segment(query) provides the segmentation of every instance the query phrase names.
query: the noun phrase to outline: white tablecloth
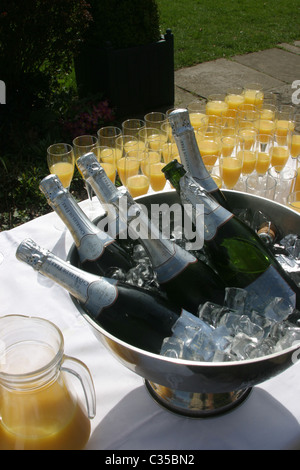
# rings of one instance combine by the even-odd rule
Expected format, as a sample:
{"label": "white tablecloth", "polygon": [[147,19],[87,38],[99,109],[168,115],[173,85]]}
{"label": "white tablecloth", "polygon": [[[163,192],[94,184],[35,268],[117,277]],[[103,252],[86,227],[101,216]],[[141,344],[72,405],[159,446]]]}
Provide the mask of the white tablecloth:
{"label": "white tablecloth", "polygon": [[[86,449],[125,450],[179,450],[224,449],[300,449],[300,363],[298,362],[280,375],[254,388],[246,401],[229,413],[218,417],[203,419],[190,419],[172,413],[159,406],[151,397],[145,387],[143,379],[127,369],[116,360],[95,337],[72,303],[68,294],[64,289],[37,273],[32,268],[16,259],[15,252],[20,242],[29,236],[37,243],[65,259],[72,242],[70,234],[66,231],[58,231],[55,227],[56,214],[52,213],[36,219],[12,230],[0,233],[0,252],[5,257],[0,266],[0,316],[11,314],[20,314],[43,317],[52,321],[62,330],[65,340],[65,352],[83,361],[89,368],[93,377],[97,398],[97,414],[92,423],[92,434]],[[81,203],[84,209],[88,209],[88,201]],[[94,199],[96,207],[99,202]]]}

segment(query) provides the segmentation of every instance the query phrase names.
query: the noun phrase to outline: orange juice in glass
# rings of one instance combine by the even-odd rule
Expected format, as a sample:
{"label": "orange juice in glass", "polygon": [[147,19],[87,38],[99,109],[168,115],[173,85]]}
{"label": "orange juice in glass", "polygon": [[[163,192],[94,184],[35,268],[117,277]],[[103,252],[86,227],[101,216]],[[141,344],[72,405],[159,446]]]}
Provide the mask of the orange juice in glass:
{"label": "orange juice in glass", "polygon": [[177,144],[172,142],[167,142],[162,145],[161,153],[162,153],[163,160],[165,163],[166,164],[168,163],[175,158],[177,159],[179,158]]}
{"label": "orange juice in glass", "polygon": [[217,159],[221,153],[221,138],[219,134],[217,135],[212,134],[204,137],[202,133],[198,133],[196,138],[201,156],[203,160],[206,165],[212,165],[214,160],[215,163]]}
{"label": "orange juice in glass", "polygon": [[263,90],[262,86],[256,83],[248,83],[250,84],[245,84],[244,89],[244,99],[245,104],[251,104],[256,106],[259,108],[261,108],[263,104],[264,96]]}
{"label": "orange juice in glass", "polygon": [[125,171],[123,177],[124,185],[126,186],[132,197],[135,197],[143,195],[147,193],[149,189],[150,184],[149,179],[149,160],[147,151],[136,150],[132,150],[127,153],[125,161]]}
{"label": "orange juice in glass", "polygon": [[295,188],[295,191],[289,194],[287,198],[287,205],[291,208],[295,210],[300,213],[300,190],[296,190]]}
{"label": "orange juice in glass", "polygon": [[300,134],[297,134],[293,133],[291,137],[291,147],[290,151],[291,155],[293,158],[298,158],[296,157],[300,156]]}
{"label": "orange juice in glass", "polygon": [[249,175],[254,172],[256,165],[257,159],[257,155],[256,151],[252,150],[248,150],[246,149],[244,150],[240,150],[238,153],[238,158],[242,158],[243,162],[242,169],[242,174],[245,175]]}
{"label": "orange juice in glass", "polygon": [[243,162],[240,158],[232,157],[220,157],[220,173],[222,180],[224,184],[227,189],[233,189],[237,183],[240,177],[242,169]]}
{"label": "orange juice in glass", "polygon": [[114,149],[108,147],[102,146],[98,146],[93,149],[93,153],[94,153],[97,159],[103,168],[106,174],[113,183],[115,183],[116,175],[116,167],[115,154]]}
{"label": "orange juice in glass", "polygon": [[245,100],[243,93],[243,89],[241,88],[231,88],[227,91],[226,95],[225,100],[228,106],[228,110],[237,110],[240,105],[244,104]]}
{"label": "orange juice in glass", "polygon": [[223,95],[211,95],[208,99],[208,101],[206,105],[206,114],[208,115],[221,116],[219,117],[225,116],[229,108],[227,103],[225,101],[225,96]]}
{"label": "orange juice in glass", "polygon": [[257,136],[258,134],[256,129],[251,127],[247,128],[243,128],[238,130],[238,142],[243,145],[243,149],[249,150],[253,148],[256,144],[257,140]]}
{"label": "orange juice in glass", "polygon": [[221,138],[221,155],[225,157],[230,156],[231,156],[236,146],[236,141],[237,143],[236,137],[232,135],[228,135]]}
{"label": "orange juice in glass", "polygon": [[69,189],[73,177],[75,164],[75,159],[73,149],[70,144],[61,143],[57,143],[52,145],[48,147],[47,152],[47,157],[48,167],[51,174],[56,174],[65,188]]}

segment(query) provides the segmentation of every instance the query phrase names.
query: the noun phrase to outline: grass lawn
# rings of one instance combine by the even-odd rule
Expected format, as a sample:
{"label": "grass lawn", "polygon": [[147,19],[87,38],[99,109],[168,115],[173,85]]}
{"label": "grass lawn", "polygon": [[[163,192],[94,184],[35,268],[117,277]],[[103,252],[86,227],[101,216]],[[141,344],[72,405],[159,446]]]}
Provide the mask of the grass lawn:
{"label": "grass lawn", "polygon": [[290,42],[300,39],[300,0],[183,0],[157,0],[160,14],[162,33],[169,27],[174,34],[175,48],[175,65],[176,69],[223,57],[228,57],[238,54],[242,54],[270,48],[281,42]]}

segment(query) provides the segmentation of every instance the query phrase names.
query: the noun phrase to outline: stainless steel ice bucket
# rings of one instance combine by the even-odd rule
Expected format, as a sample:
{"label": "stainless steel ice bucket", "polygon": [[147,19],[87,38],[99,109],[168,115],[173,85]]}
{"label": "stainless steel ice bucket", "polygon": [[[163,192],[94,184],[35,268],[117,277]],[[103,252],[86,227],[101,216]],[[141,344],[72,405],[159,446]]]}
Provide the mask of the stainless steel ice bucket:
{"label": "stainless steel ice bucket", "polygon": [[[232,362],[214,363],[196,362],[184,360],[180,360],[159,356],[134,347],[109,334],[95,322],[85,316],[97,337],[124,366],[143,377],[147,388],[156,401],[171,411],[191,417],[208,417],[228,411],[241,403],[249,394],[253,386],[263,382],[275,376],[294,364],[298,357],[299,345],[271,355],[256,359]],[[283,235],[290,233],[300,233],[300,215],[287,207],[269,200],[245,193],[226,190],[225,192],[231,206],[237,209],[242,208],[258,209],[267,214],[272,221],[281,231]],[[175,190],[137,198],[139,202],[146,205],[167,203],[171,205],[179,200]],[[78,262],[76,249],[73,245],[68,255],[68,260],[75,266]],[[85,313],[82,307],[76,300],[72,298],[77,309],[84,315]]]}

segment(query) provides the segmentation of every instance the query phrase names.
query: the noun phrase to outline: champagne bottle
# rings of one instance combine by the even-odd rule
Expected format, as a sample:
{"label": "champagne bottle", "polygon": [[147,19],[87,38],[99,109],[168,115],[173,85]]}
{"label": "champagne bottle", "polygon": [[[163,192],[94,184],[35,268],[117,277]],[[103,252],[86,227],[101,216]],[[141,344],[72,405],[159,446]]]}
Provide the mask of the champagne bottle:
{"label": "champagne bottle", "polygon": [[18,246],[16,254],[17,259],[26,263],[39,272],[64,288],[81,304],[84,310],[84,316],[91,325],[98,324],[108,333],[133,346],[158,354],[164,338],[170,336],[172,326],[181,314],[181,308],[173,306],[161,295],[111,279],[95,275],[84,271],[59,258],[51,252],[40,247],[32,239],[26,239]]}
{"label": "champagne bottle", "polygon": [[118,267],[127,271],[133,266],[127,254],[115,241],[111,236],[98,228],[85,214],[68,190],[64,188],[59,179],[54,173],[44,178],[40,183],[40,189],[46,197],[48,203],[63,221],[69,230],[74,240],[82,269],[91,272],[95,274],[104,275],[110,267]]}
{"label": "champagne bottle", "polygon": [[262,312],[274,297],[280,297],[298,310],[300,306],[300,290],[281,267],[271,252],[255,231],[219,204],[189,175],[181,164],[174,160],[165,166],[162,170],[178,192],[183,204],[190,204],[194,207],[201,202],[204,206],[204,245],[212,264],[228,286],[243,288],[252,293],[252,302],[253,309]]}
{"label": "champagne bottle", "polygon": [[189,114],[187,109],[176,109],[169,114],[169,120],[174,138],[177,145],[181,161],[185,168],[194,179],[200,185],[217,200],[219,204],[229,209],[228,201],[223,192],[219,188],[207,170],[201,156],[195,136],[194,130],[190,122]]}
{"label": "champagne bottle", "polygon": [[[158,228],[149,218],[144,208],[136,202],[125,188],[118,189],[114,185],[110,185],[110,190],[106,195],[106,202],[113,205],[117,211],[120,219],[127,227],[128,231],[127,236],[134,240],[138,240],[146,250],[157,276],[157,281],[167,294],[169,299],[192,313],[196,313],[200,303],[210,300],[223,303],[225,286],[222,281],[210,267],[170,240],[164,237]],[[102,183],[105,189],[109,184],[102,175],[100,179],[99,162],[89,154],[79,158],[78,163],[83,174],[92,187],[96,195],[103,190]]]}

